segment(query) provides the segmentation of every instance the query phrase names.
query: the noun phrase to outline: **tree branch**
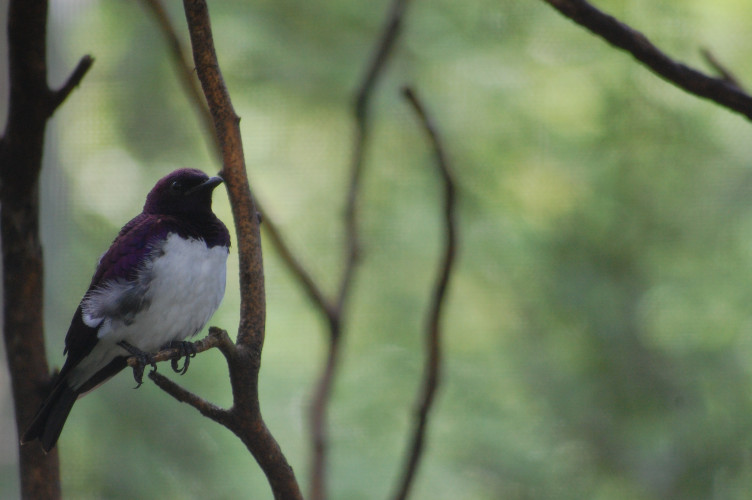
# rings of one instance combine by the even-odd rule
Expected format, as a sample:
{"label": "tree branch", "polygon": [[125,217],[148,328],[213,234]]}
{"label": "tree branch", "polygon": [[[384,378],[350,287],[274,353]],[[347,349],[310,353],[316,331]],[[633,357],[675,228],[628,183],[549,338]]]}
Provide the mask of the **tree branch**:
{"label": "tree branch", "polygon": [[316,384],[310,408],[309,419],[312,441],[312,454],[310,472],[309,500],[322,500],[327,498],[326,477],[328,446],[326,411],[330,401],[332,385],[335,378],[338,365],[340,340],[342,333],[342,316],[352,285],[355,269],[360,257],[360,242],[358,224],[358,202],[365,155],[370,129],[370,105],[374,89],[390,58],[399,35],[408,0],[393,0],[380,35],[363,77],[356,91],[353,106],[355,130],[344,218],[345,232],[345,260],[334,303],[326,307],[323,301],[318,302],[329,323],[329,341],[325,364]]}
{"label": "tree branch", "polygon": [[359,258],[360,248],[357,220],[358,216],[358,199],[363,166],[370,128],[370,105],[374,89],[390,58],[399,35],[408,0],[393,0],[382,31],[360,84],[356,92],[353,110],[356,129],[350,171],[350,180],[347,194],[345,214],[346,244],[347,250],[345,263],[339,287],[335,306],[338,311],[342,309],[350,291],[354,270]]}
{"label": "tree branch", "polygon": [[370,103],[374,88],[393,52],[394,47],[400,33],[406,9],[408,4],[408,0],[393,0],[376,46],[372,53],[370,62],[357,90],[354,108],[356,119],[365,123],[368,117]]}
{"label": "tree branch", "polygon": [[735,85],[722,78],[714,78],[670,58],[649,41],[646,36],[611,16],[600,11],[584,0],[543,0],[564,15],[616,47],[628,52],[659,76],[689,93],[712,101],[730,110],[752,119],[752,97]]}
{"label": "tree branch", "polygon": [[50,100],[49,104],[50,108],[50,115],[60,106],[73,90],[74,88],[78,86],[93,64],[94,60],[90,55],[85,55],[80,60],[78,64],[65,83],[61,88],[56,91],[50,93]]}
{"label": "tree branch", "polygon": [[193,407],[205,416],[224,426],[228,426],[230,419],[230,413],[187,390],[156,371],[151,371],[148,375],[151,380],[161,389],[173,397],[179,402],[186,403]]}
{"label": "tree branch", "polygon": [[279,229],[266,212],[261,209],[263,224],[270,241],[277,251],[283,261],[292,273],[294,277],[301,285],[311,301],[328,319],[331,322],[336,314],[332,305],[310,273],[304,266],[299,258],[294,255],[291,249],[285,241]]}
{"label": "tree branch", "polygon": [[700,52],[703,57],[706,61],[720,76],[723,80],[736,87],[744,91],[744,88],[736,76],[721,63],[709,49],[703,48]]}
{"label": "tree branch", "polygon": [[447,290],[457,250],[456,208],[456,189],[446,153],[436,127],[414,90],[406,86],[404,96],[411,105],[428,137],[435,155],[437,168],[443,183],[444,252],[438,270],[436,282],[431,293],[431,300],[425,332],[426,363],[424,369],[423,381],[418,398],[411,443],[407,453],[399,486],[394,496],[395,500],[403,500],[407,498],[411,489],[424,448],[429,415],[440,381],[442,363],[441,334],[441,318],[444,307]]}
{"label": "tree branch", "polygon": [[[310,471],[309,500],[323,500],[327,498],[327,473],[328,445],[327,410],[331,397],[331,391],[338,364],[339,356],[340,337],[338,333],[330,334],[326,357],[321,374],[320,374],[313,392],[309,412],[309,422],[312,444],[312,451]],[[334,323],[330,323],[331,331],[339,332],[339,315],[336,315]]]}
{"label": "tree branch", "polygon": [[[49,389],[50,371],[46,359],[43,325],[43,259],[39,233],[39,179],[47,120],[81,80],[93,61],[87,56],[83,58],[64,86],[54,93],[47,84],[47,24],[48,4],[47,0],[10,0],[7,23],[9,79],[9,107],[6,127],[0,143],[0,225],[3,264],[3,333],[14,405],[16,429],[21,431],[29,425]],[[55,499],[61,497],[58,451],[54,449],[46,455],[40,446],[19,446],[19,469],[22,498]]]}
{"label": "tree branch", "polygon": [[[192,343],[195,354],[201,353],[213,348],[218,348],[226,357],[231,353],[234,348],[233,344],[226,331],[216,327],[210,327],[208,336]],[[175,347],[163,349],[152,355],[152,360],[156,363],[175,359],[180,356],[181,352],[180,348]],[[127,359],[127,365],[133,368],[139,367],[140,363],[139,358],[132,356]]]}
{"label": "tree branch", "polygon": [[236,344],[230,348],[225,341],[219,345],[227,361],[234,402],[226,424],[245,444],[267,477],[276,499],[298,499],[302,497],[294,474],[278,444],[263,421],[258,398],[258,378],[265,332],[266,305],[265,301],[263,263],[258,218],[247,177],[238,117],[234,110],[217,61],[208,10],[205,0],[183,0],[197,74],[211,114],[220,147],[223,164],[222,174],[228,191],[236,229],[240,266],[241,311]]}
{"label": "tree branch", "polygon": [[214,128],[214,123],[192,65],[171,21],[160,0],[142,0],[143,5],[151,12],[167,42],[171,60],[179,78],[180,83],[199,117],[200,124],[204,129],[206,138],[209,142],[211,152],[221,158],[221,151]]}
{"label": "tree branch", "polygon": [[[202,1],[184,1],[193,51],[193,56],[203,95],[197,92],[191,64],[184,55],[184,50],[159,0],[143,0],[156,17],[158,24],[169,44],[171,57],[187,93],[205,127],[216,140],[218,150],[223,162],[222,175],[226,182],[235,220],[239,245],[241,276],[241,316],[237,347],[223,341],[219,346],[227,359],[235,405],[229,412],[231,419],[225,424],[243,441],[262,467],[277,498],[300,498],[300,492],[292,470],[261,417],[258,400],[258,373],[264,337],[265,305],[263,286],[263,268],[256,210],[263,213],[264,223],[280,253],[296,262],[270,217],[251,196],[245,169],[238,120],[221,76],[214,49],[206,4]],[[189,397],[173,388],[174,395]],[[163,354],[167,360],[174,354],[167,352]],[[297,269],[307,274],[299,264]]]}
{"label": "tree branch", "polygon": [[252,347],[260,353],[264,336],[265,306],[263,268],[258,221],[255,207],[248,183],[239,124],[240,119],[235,112],[217,61],[206,2],[199,0],[184,0],[184,4],[198,77],[208,104],[222,153],[223,168],[221,173],[227,187],[235,222],[238,242],[241,273],[240,277],[241,297],[241,324],[238,335],[238,343]]}

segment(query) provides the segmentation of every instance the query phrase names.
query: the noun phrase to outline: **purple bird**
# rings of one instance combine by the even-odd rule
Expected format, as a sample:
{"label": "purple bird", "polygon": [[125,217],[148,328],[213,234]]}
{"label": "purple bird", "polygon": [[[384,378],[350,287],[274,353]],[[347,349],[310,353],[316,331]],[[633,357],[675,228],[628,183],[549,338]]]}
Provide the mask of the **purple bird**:
{"label": "purple bird", "polygon": [[[196,169],[179,169],[161,179],[149,193],[142,212],[124,226],[108,250],[100,259],[90,285],[75,313],[65,339],[66,362],[51,384],[51,391],[21,439],[22,444],[38,438],[46,452],[55,445],[75,401],[125,368],[128,356],[138,356],[142,366],[153,363],[150,354],[168,346],[180,347],[186,358],[182,373],[187,367],[192,345],[184,340],[196,334],[202,329],[219,306],[225,292],[226,266],[230,243],[229,231],[211,210],[212,192],[223,180],[219,177],[210,177]],[[140,386],[140,374],[135,377]]]}

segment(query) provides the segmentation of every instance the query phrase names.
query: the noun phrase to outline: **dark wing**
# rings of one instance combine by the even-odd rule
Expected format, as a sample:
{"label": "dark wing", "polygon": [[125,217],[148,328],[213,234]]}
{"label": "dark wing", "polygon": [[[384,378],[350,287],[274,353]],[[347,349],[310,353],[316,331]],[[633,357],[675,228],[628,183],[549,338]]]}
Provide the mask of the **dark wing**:
{"label": "dark wing", "polygon": [[166,237],[175,223],[172,218],[163,217],[142,213],[125,225],[116,238],[107,252],[100,258],[98,266],[90,285],[90,290],[112,280],[133,281],[140,266],[153,249],[153,243]]}
{"label": "dark wing", "polygon": [[[87,298],[114,284],[126,289],[138,279],[138,273],[154,250],[154,243],[162,241],[171,230],[173,223],[167,218],[151,215],[141,214],[124,226],[108,250],[100,259],[87,293],[75,313],[65,339],[65,352],[68,356],[61,374],[74,366],[92,350],[98,339],[99,324],[84,321],[84,313],[83,306]],[[137,301],[126,293],[124,307],[135,307]]]}

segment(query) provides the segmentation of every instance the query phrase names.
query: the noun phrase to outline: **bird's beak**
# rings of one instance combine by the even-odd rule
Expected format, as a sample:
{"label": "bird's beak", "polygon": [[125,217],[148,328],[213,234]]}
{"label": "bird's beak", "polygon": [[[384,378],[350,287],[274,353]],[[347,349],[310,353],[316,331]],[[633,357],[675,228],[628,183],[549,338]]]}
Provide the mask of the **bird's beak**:
{"label": "bird's beak", "polygon": [[190,195],[196,192],[205,190],[210,191],[216,187],[223,182],[223,178],[216,176],[211,177],[202,183],[192,188],[185,192],[186,196]]}

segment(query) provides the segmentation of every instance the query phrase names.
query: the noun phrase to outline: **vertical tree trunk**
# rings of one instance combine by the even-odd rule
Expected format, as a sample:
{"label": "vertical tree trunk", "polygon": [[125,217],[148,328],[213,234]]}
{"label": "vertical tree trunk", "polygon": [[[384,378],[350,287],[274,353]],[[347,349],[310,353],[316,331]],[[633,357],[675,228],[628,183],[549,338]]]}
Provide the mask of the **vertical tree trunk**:
{"label": "vertical tree trunk", "polygon": [[[38,232],[38,182],[27,183],[19,182],[4,175],[0,191],[2,202],[0,221],[2,232],[4,315],[4,333],[8,363],[10,369],[17,430],[20,434],[31,420],[42,401],[44,390],[49,381],[49,372],[46,360],[43,333],[42,311],[43,273],[42,254]],[[22,498],[51,499],[60,497],[59,467],[57,448],[46,454],[36,442],[19,448],[21,486]],[[2,163],[10,161],[12,165],[24,165],[28,160],[15,163],[18,155],[2,153],[0,157]]]}
{"label": "vertical tree trunk", "polygon": [[[39,181],[46,124],[53,112],[83,76],[92,62],[90,58],[84,58],[65,86],[57,91],[51,91],[47,83],[46,42],[48,0],[10,0],[8,15],[8,44],[10,87],[10,99],[7,124],[0,142],[0,235],[2,239],[3,273],[3,330],[14,402],[16,427],[20,434],[39,408],[50,380],[49,369],[46,360],[43,327],[43,265],[39,229]],[[55,449],[46,455],[36,443],[19,447],[21,490],[22,497],[36,500],[61,498],[58,454]]]}
{"label": "vertical tree trunk", "polygon": [[[12,0],[9,7],[8,32],[10,83],[10,100],[7,126],[0,148],[0,230],[2,238],[4,315],[3,320],[4,337],[11,378],[17,430],[20,434],[41,404],[45,387],[49,381],[49,369],[46,361],[43,330],[43,271],[42,252],[39,237],[39,192],[38,185],[46,123],[49,114],[47,102],[46,37],[47,1]],[[56,449],[45,455],[40,446],[28,445],[19,448],[22,498],[46,499],[60,498],[59,462]]]}

